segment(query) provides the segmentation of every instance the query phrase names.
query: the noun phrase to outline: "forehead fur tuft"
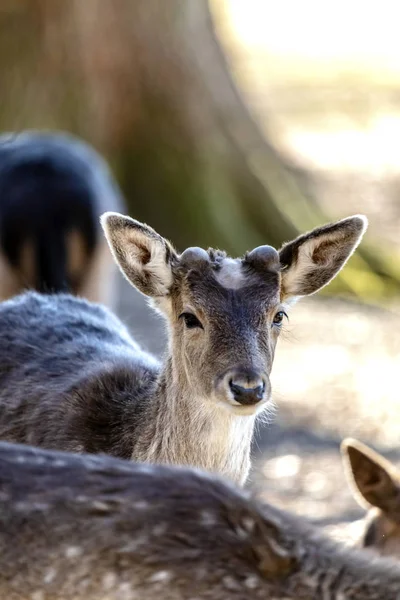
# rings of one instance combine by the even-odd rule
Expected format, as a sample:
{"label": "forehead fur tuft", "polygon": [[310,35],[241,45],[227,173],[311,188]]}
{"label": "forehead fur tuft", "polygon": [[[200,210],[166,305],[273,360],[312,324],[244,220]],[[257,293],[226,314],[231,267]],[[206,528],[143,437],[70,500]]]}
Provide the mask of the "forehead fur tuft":
{"label": "forehead fur tuft", "polygon": [[219,270],[222,268],[223,262],[227,257],[227,252],[216,249],[210,248],[207,251],[209,255],[211,267],[215,270]]}

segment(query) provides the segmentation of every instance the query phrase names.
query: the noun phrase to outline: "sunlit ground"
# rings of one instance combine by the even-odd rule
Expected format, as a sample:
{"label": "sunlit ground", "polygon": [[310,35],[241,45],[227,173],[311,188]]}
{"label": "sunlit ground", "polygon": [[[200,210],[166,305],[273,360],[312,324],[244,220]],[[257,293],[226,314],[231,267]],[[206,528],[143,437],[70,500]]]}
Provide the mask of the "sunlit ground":
{"label": "sunlit ground", "polygon": [[400,14],[400,7],[395,0],[372,1],[367,3],[360,0],[340,0],[334,3],[321,2],[317,0],[283,0],[279,2],[268,0],[210,0],[218,31],[227,50],[234,75],[247,101],[252,108],[262,127],[275,132],[281,144],[303,156],[305,160],[324,168],[339,169],[372,169],[377,172],[387,169],[398,170],[400,142],[400,115],[397,90],[400,86],[400,46],[397,26]]}

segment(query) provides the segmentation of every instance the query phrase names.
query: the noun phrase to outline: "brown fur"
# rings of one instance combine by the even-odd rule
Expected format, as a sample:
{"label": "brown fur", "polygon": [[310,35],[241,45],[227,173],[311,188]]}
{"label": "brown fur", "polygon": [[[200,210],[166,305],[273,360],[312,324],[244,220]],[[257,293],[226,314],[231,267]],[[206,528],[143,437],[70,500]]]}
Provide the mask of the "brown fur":
{"label": "brown fur", "polygon": [[365,551],[345,550],[333,544],[300,518],[272,506],[259,504],[218,478],[193,470],[129,463],[110,458],[45,451],[30,447],[0,443],[0,597],[6,600],[268,600],[398,600],[400,591],[400,569],[397,563],[374,558]]}

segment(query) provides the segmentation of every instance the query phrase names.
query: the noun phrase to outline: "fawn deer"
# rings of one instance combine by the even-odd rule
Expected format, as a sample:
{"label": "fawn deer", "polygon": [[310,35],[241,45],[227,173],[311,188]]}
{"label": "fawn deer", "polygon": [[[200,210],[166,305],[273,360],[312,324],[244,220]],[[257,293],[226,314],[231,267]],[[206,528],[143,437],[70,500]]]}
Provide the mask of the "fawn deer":
{"label": "fawn deer", "polygon": [[169,350],[162,365],[139,348],[120,321],[104,308],[67,295],[49,296],[28,293],[0,305],[0,439],[75,452],[105,453],[139,461],[190,465],[221,473],[243,484],[250,468],[250,447],[256,416],[268,408],[271,392],[269,379],[275,348],[288,303],[297,297],[312,294],[329,282],[343,266],[359,242],[366,227],[366,218],[356,216],[316,229],[283,246],[279,252],[269,246],[258,247],[239,259],[228,258],[222,251],[189,248],[179,255],[168,242],[148,226],[118,214],[106,213],[101,220],[112,252],[124,275],[141,292],[152,299],[153,306],[166,317],[169,329]]}
{"label": "fawn deer", "polygon": [[369,511],[364,519],[362,535],[360,542],[362,547],[369,547],[384,555],[392,555],[400,559],[400,471],[392,464],[382,456],[357,440],[349,438],[342,441],[341,447],[345,471],[348,477],[351,488],[357,501]]}
{"label": "fawn deer", "polygon": [[0,134],[0,299],[4,300],[28,288],[50,292],[67,291],[115,306],[114,281],[117,270],[108,250],[99,222],[100,215],[106,210],[124,210],[124,201],[106,164],[93,148],[74,137],[63,133],[48,133],[28,131],[18,134]]}
{"label": "fawn deer", "polygon": [[1,442],[0,447],[0,597],[9,600],[160,600],[278,600],[400,600],[400,567],[397,561],[375,557],[366,550],[345,549],[335,544],[302,519],[271,506],[259,504],[237,489],[213,475],[180,467],[136,464],[106,456],[77,455]]}

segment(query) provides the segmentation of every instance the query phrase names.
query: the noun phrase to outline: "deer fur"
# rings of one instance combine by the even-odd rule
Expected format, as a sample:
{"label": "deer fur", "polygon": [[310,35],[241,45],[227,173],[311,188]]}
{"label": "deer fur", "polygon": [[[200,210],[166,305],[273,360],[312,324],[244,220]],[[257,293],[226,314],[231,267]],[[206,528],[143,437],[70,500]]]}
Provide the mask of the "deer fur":
{"label": "deer fur", "polygon": [[357,246],[366,228],[366,218],[355,216],[315,230],[285,245],[279,252],[268,246],[258,247],[241,259],[230,259],[221,251],[190,248],[179,255],[168,242],[148,226],[127,217],[108,213],[101,219],[111,250],[123,273],[139,291],[151,298],[154,307],[166,318],[169,330],[169,349],[162,365],[141,350],[118,319],[104,308],[66,295],[46,296],[30,293],[4,303],[0,307],[0,439],[75,452],[105,453],[139,461],[190,465],[221,473],[239,483],[245,483],[250,465],[250,447],[256,417],[266,413],[271,399],[270,375],[275,348],[288,302],[297,297],[314,293],[333,278]]}
{"label": "deer fur", "polygon": [[344,466],[350,487],[356,500],[362,507],[367,509],[367,514],[361,522],[360,535],[357,543],[363,547],[368,547],[385,556],[392,556],[400,559],[400,470],[378,453],[359,441],[348,438],[342,441],[341,447]]}
{"label": "deer fur", "polygon": [[333,543],[302,519],[270,505],[262,505],[217,477],[196,470],[154,465],[134,464],[104,456],[76,455],[4,443],[0,444],[0,597],[9,600],[207,600],[400,600],[400,567],[397,562],[377,558],[365,551],[347,550]]}
{"label": "deer fur", "polygon": [[115,288],[116,266],[111,257],[99,223],[99,217],[106,210],[124,210],[124,201],[107,165],[95,150],[77,138],[63,133],[26,131],[18,134],[7,133],[0,136],[0,300],[7,299],[27,289],[33,289],[43,292],[70,292],[114,307],[116,302]]}

